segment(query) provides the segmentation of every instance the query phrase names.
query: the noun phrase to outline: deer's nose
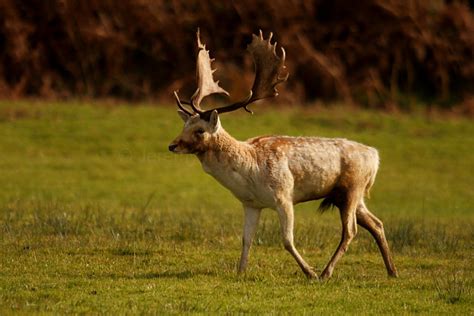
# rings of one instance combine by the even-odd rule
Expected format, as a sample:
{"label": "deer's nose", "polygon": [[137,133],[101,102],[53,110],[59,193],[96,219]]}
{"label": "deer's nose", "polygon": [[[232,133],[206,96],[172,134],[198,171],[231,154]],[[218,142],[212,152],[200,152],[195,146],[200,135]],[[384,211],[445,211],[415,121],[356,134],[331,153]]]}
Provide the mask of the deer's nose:
{"label": "deer's nose", "polygon": [[175,148],[176,150],[177,144],[170,144],[168,147],[169,151],[174,152]]}

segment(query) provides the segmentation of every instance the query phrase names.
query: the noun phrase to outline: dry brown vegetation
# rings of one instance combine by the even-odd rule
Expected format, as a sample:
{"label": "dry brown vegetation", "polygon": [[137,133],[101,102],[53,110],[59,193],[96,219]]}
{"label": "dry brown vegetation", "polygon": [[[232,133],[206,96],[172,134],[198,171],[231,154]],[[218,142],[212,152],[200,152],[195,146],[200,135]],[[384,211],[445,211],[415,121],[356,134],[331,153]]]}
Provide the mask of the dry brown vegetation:
{"label": "dry brown vegetation", "polygon": [[252,62],[243,52],[250,33],[262,30],[275,32],[277,39],[287,50],[287,63],[291,76],[282,99],[298,102],[341,99],[374,107],[385,107],[395,104],[404,106],[416,99],[447,107],[460,102],[474,111],[474,17],[468,1],[418,0],[307,1],[287,0],[198,1],[108,0],[75,1],[71,0],[31,1],[0,0],[0,96],[10,98],[29,96],[52,97],[84,96],[91,97],[116,97],[134,99],[168,97],[172,90],[187,86],[192,90],[194,62],[194,31],[199,26],[220,70],[216,75],[236,99],[245,95],[252,79]]}

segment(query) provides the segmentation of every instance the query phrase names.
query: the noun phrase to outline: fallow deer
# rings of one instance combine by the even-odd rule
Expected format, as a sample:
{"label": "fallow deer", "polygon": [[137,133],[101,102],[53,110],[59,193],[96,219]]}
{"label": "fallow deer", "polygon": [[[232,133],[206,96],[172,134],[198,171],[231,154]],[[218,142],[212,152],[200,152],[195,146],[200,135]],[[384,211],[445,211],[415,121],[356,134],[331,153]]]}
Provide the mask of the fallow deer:
{"label": "fallow deer", "polygon": [[203,169],[229,190],[242,202],[245,213],[239,273],[246,270],[250,248],[259,220],[261,209],[268,208],[276,210],[279,217],[284,247],[294,258],[305,274],[311,278],[317,278],[316,272],[305,261],[294,246],[293,230],[294,226],[294,212],[293,205],[302,202],[324,198],[320,206],[322,210],[335,206],[339,209],[342,223],[342,238],[334,254],[321,274],[322,280],[330,277],[336,264],[348,248],[357,231],[357,224],[368,230],[375,239],[382,255],[389,276],[397,276],[397,271],[391,257],[382,222],[368,210],[364,200],[374,182],[379,164],[378,150],[356,142],[339,138],[264,136],[253,138],[243,142],[237,140],[225,131],[220,122],[219,114],[237,110],[242,108],[250,112],[247,106],[253,101],[278,96],[277,85],[287,80],[288,74],[285,69],[285,51],[281,46],[281,56],[276,55],[276,43],[271,43],[272,33],[264,40],[261,30],[259,36],[255,35],[247,48],[253,58],[255,67],[255,79],[249,95],[245,100],[226,106],[204,111],[200,106],[201,101],[208,95],[216,93],[228,94],[214,79],[209,52],[201,42],[198,29],[197,38],[198,53],[197,58],[197,89],[188,102],[180,99],[176,91],[174,92],[179,114],[185,123],[182,132],[169,146],[169,150],[175,153],[194,154],[201,162]]}

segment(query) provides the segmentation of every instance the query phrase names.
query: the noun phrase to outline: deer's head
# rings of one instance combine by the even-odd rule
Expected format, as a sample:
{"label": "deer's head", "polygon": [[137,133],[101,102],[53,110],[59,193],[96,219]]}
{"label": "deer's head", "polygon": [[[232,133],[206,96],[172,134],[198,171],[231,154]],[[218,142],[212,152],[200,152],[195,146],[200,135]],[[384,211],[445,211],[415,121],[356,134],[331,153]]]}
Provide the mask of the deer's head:
{"label": "deer's head", "polygon": [[[214,71],[211,67],[212,58],[210,59],[209,52],[201,42],[198,28],[197,37],[198,54],[196,68],[198,87],[189,101],[182,101],[175,90],[174,94],[178,108],[178,113],[185,123],[182,133],[169,145],[169,150],[176,153],[202,153],[208,148],[209,144],[218,133],[221,128],[219,118],[220,113],[230,112],[242,108],[251,113],[247,106],[258,100],[278,96],[276,85],[287,80],[289,74],[281,75],[282,70],[286,68],[284,64],[285,58],[285,51],[281,46],[282,57],[276,55],[276,43],[271,44],[272,32],[268,39],[264,39],[261,30],[259,36],[253,34],[253,39],[247,48],[253,58],[255,66],[255,77],[252,89],[246,99],[226,106],[208,110],[201,109],[200,103],[207,96],[216,93],[230,94],[218,85],[218,81],[214,81],[213,76]],[[189,110],[184,105],[190,106]]]}
{"label": "deer's head", "polygon": [[220,127],[220,123],[217,110],[215,110],[210,113],[209,119],[204,119],[197,113],[193,115],[180,110],[177,111],[179,115],[185,123],[181,133],[169,146],[169,150],[175,153],[192,154],[205,152],[208,147],[209,149],[209,144],[219,131]]}

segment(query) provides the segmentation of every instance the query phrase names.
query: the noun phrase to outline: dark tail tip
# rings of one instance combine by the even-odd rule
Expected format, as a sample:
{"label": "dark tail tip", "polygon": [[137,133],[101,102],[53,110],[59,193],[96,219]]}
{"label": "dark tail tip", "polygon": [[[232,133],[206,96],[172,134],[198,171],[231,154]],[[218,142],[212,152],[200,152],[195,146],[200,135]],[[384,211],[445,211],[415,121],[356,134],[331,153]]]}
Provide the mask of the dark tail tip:
{"label": "dark tail tip", "polygon": [[333,199],[330,197],[326,197],[321,203],[318,209],[321,213],[323,213],[331,209],[335,206]]}

